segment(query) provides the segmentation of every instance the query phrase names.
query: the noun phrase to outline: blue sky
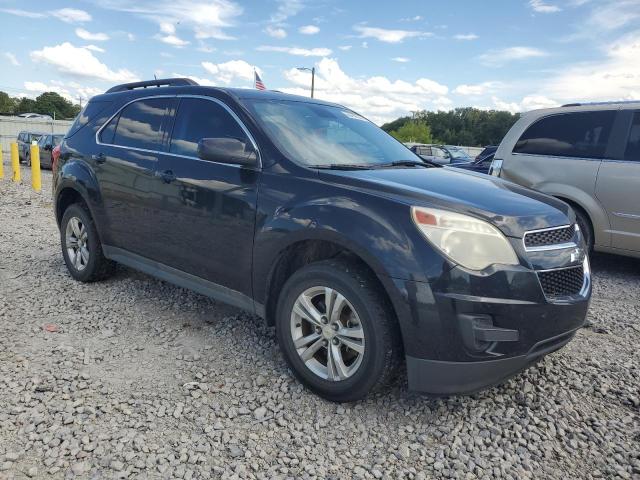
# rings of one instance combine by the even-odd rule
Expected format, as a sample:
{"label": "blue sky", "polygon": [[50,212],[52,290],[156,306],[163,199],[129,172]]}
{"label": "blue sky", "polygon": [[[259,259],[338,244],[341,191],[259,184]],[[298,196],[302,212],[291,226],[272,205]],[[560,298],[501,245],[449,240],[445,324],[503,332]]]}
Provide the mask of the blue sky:
{"label": "blue sky", "polygon": [[252,88],[252,68],[258,69],[267,87],[307,96],[311,77],[295,68],[316,66],[317,97],[347,105],[381,124],[417,109],[450,109],[461,105],[521,111],[574,101],[640,98],[640,0],[581,0],[405,1],[387,2],[324,0],[166,0],[36,1],[0,0],[0,89],[14,95],[35,96],[45,90],[55,90],[69,98],[90,97],[116,83],[174,75],[189,76],[204,84]]}

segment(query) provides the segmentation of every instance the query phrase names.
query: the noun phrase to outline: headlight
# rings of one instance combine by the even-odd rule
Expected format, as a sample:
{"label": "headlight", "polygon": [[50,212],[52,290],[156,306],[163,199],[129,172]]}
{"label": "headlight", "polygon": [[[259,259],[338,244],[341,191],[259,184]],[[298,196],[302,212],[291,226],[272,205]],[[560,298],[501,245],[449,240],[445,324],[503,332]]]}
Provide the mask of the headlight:
{"label": "headlight", "polygon": [[515,265],[519,264],[516,254],[504,235],[494,226],[484,221],[465,215],[436,209],[417,207],[411,207],[413,222],[428,240],[454,262],[473,270],[481,270],[493,264],[502,264]]}

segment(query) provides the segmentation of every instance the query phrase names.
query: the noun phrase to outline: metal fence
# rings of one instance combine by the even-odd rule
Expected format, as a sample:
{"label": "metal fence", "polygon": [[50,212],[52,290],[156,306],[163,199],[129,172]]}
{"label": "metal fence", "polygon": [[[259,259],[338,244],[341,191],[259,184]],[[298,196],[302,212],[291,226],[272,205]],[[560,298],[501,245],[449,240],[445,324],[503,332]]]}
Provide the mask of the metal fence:
{"label": "metal fence", "polygon": [[24,131],[39,133],[65,134],[74,121],[63,120],[28,119],[14,116],[4,117],[0,116],[0,140],[1,148],[4,153],[8,154],[10,150],[10,143],[16,141],[19,132]]}

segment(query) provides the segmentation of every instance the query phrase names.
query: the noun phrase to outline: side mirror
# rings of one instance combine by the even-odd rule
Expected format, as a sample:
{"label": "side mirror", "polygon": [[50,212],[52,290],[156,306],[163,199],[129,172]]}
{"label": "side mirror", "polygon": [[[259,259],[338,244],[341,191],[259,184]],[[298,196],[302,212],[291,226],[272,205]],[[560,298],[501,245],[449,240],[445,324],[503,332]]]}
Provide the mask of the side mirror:
{"label": "side mirror", "polygon": [[252,144],[244,142],[235,138],[203,138],[198,142],[197,153],[199,158],[210,161],[236,164],[251,167],[256,166],[258,160],[257,153]]}

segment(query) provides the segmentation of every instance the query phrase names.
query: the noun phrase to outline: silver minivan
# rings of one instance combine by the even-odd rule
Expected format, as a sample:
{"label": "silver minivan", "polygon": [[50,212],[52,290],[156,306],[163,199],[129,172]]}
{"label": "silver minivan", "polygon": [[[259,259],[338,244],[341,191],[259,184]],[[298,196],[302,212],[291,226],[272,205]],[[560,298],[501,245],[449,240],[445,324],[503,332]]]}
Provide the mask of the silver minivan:
{"label": "silver minivan", "polygon": [[491,174],[564,200],[573,207],[577,215],[579,226],[590,248],[600,251],[640,257],[640,101],[564,105],[558,108],[532,111],[524,114],[509,131],[499,146],[490,170]]}

